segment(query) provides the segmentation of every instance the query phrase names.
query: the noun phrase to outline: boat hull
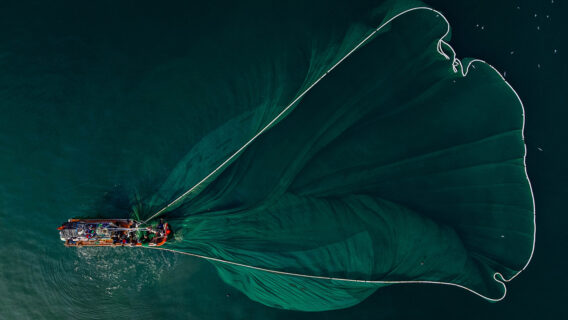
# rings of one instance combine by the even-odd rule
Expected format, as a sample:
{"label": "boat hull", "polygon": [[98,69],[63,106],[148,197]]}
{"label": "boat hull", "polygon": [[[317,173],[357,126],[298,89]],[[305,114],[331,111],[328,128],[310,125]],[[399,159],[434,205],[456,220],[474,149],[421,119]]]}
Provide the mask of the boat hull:
{"label": "boat hull", "polygon": [[170,233],[170,229],[167,223],[163,224],[158,228],[147,227],[141,228],[141,222],[128,219],[70,219],[59,227],[60,237],[66,247],[111,247],[134,246],[160,246],[166,243]]}

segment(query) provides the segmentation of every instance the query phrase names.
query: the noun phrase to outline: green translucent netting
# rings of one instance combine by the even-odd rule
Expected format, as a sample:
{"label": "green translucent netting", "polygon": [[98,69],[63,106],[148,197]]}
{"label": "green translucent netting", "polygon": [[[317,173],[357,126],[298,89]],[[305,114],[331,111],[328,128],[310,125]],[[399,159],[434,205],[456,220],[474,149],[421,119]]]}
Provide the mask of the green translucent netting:
{"label": "green translucent netting", "polygon": [[[414,10],[397,17],[318,83],[276,123],[225,168],[166,215],[176,232],[176,240],[164,246],[169,249],[212,257],[266,269],[316,276],[375,281],[436,281],[464,286],[489,299],[500,299],[505,293],[504,285],[493,278],[496,272],[508,280],[524,267],[532,253],[534,224],[531,190],[524,169],[523,117],[521,104],[516,95],[496,71],[484,63],[475,62],[464,77],[459,64],[455,73],[451,47],[441,44],[449,59],[438,52],[439,39],[446,35],[447,25],[443,17],[431,10]],[[342,32],[322,31],[320,41],[305,41],[304,61],[295,68],[279,70],[283,89],[266,98],[269,103],[258,105],[209,133],[180,163],[151,203],[157,208],[174,199],[214,169],[272,119],[290,102],[378,26],[415,3],[387,2],[368,16],[354,22]],[[362,283],[315,279],[271,273],[223,263],[213,262],[221,277],[252,299],[273,307],[311,311],[344,308],[360,302],[385,283]],[[292,52],[287,60],[296,61]]]}

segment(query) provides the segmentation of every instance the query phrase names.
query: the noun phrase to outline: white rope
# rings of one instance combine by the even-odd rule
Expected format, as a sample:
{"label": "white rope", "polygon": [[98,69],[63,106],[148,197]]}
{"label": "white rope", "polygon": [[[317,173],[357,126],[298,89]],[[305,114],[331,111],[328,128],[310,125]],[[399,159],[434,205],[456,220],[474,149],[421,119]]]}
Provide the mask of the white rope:
{"label": "white rope", "polygon": [[[400,14],[390,19],[382,25],[378,27],[371,33],[361,41],[341,59],[330,68],[321,76],[297,97],[287,106],[271,121],[239,149],[199,182],[170,203],[157,212],[149,218],[142,222],[144,224],[164,212],[169,208],[186,197],[199,186],[205,182],[217,172],[229,164],[230,161],[237,156],[262,134],[276,122],[297,102],[329,73],[360,47],[369,39],[394,19],[400,15]],[[428,8],[421,8],[424,9],[430,9]],[[421,9],[419,8],[413,8],[416,9]]]}
{"label": "white rope", "polygon": [[377,281],[339,278],[330,277],[322,276],[310,275],[295,273],[281,271],[258,267],[253,266],[235,262],[216,258],[175,250],[171,249],[156,247],[149,247],[142,246],[142,248],[146,248],[160,250],[169,251],[169,252],[187,255],[203,259],[237,266],[271,273],[276,274],[308,278],[316,279],[331,280],[344,281],[353,282],[372,283]]}
{"label": "white rope", "polygon": [[128,231],[146,231],[149,229],[145,228],[114,228],[110,227],[112,228],[107,228],[107,230]]}
{"label": "white rope", "polygon": [[253,266],[226,260],[206,256],[158,247],[142,246],[139,248],[144,248],[167,251],[169,252],[187,255],[206,260],[227,264],[274,274],[297,277],[312,279],[334,281],[354,283],[374,284],[378,285],[383,284],[387,285],[394,284],[409,284],[413,283],[418,284],[438,284],[454,286],[467,290],[485,299],[493,301],[498,301],[504,298],[506,294],[506,287],[503,282],[496,278],[496,273],[494,279],[503,286],[505,292],[503,296],[497,299],[493,299],[483,295],[467,287],[455,283],[435,281],[425,280],[367,280],[343,278],[312,275],[288,272],[275,270]]}

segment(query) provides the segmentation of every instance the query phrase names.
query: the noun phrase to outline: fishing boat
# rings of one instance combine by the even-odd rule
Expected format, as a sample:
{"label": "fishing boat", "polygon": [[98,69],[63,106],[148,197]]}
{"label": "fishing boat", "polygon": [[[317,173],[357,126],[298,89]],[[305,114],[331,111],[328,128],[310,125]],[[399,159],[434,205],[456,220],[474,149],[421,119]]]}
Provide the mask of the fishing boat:
{"label": "fishing boat", "polygon": [[112,247],[121,246],[161,246],[166,243],[171,232],[170,225],[162,220],[156,226],[143,227],[141,222],[129,219],[70,219],[58,228],[61,239],[66,247],[97,246],[108,246]]}

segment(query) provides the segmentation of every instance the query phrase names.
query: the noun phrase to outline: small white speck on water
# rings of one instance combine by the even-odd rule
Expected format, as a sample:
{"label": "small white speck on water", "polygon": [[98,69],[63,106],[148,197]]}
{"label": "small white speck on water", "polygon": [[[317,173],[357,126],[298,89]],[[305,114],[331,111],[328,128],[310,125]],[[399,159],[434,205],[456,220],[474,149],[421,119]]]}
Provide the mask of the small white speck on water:
{"label": "small white speck on water", "polygon": [[551,0],[551,4],[554,4],[554,0]]}
{"label": "small white speck on water", "polygon": [[519,10],[520,10],[520,6],[516,6],[516,9]]}
{"label": "small white speck on water", "polygon": [[541,66],[540,64],[539,64],[537,64],[537,68],[539,68],[540,70]]}
{"label": "small white speck on water", "polygon": [[510,53],[512,56],[515,52],[516,51],[510,51]]}
{"label": "small white speck on water", "polygon": [[547,14],[546,17],[548,20],[550,17],[550,15]]}
{"label": "small white speck on water", "polygon": [[481,30],[484,30],[484,26],[481,26]]}
{"label": "small white speck on water", "polygon": [[452,80],[453,83],[456,83],[456,80]]}
{"label": "small white speck on water", "polygon": [[506,73],[507,74],[505,70],[503,73],[503,77],[506,77]]}
{"label": "small white speck on water", "polygon": [[501,235],[501,238],[505,238],[505,236],[503,235]]}
{"label": "small white speck on water", "polygon": [[535,13],[534,16],[535,18],[539,15]]}
{"label": "small white speck on water", "polygon": [[540,147],[537,147],[537,150],[542,152],[544,150]]}
{"label": "small white speck on water", "polygon": [[555,54],[557,54],[558,50],[556,49],[554,49],[553,52]]}
{"label": "small white speck on water", "polygon": [[540,26],[537,26],[536,29],[539,30],[540,30]]}
{"label": "small white speck on water", "polygon": [[479,27],[481,25],[477,24],[476,23],[476,27]]}

